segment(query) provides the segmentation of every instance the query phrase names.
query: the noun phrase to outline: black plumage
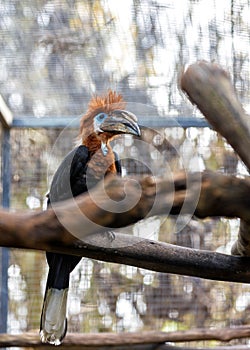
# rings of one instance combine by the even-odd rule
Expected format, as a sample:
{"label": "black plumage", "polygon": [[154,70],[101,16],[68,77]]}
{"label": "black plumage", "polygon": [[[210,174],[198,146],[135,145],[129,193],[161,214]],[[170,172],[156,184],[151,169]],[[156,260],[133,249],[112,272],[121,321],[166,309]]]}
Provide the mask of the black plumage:
{"label": "black plumage", "polygon": [[[57,202],[75,197],[87,191],[97,184],[97,179],[89,178],[88,180],[88,164],[93,154],[91,154],[86,146],[80,145],[66,156],[58,168],[53,178],[48,196],[47,206],[49,207]],[[69,288],[69,284],[70,274],[82,258],[80,257],[69,255],[46,252],[46,257],[49,267],[49,271],[47,280],[44,300],[46,300],[48,291],[52,288],[60,290],[64,290]],[[114,151],[116,171],[118,175],[121,175],[121,164],[116,153]],[[44,320],[43,317],[46,305],[44,302],[41,318],[41,323],[40,328],[43,329],[43,324]],[[65,321],[65,329],[59,340],[62,340],[67,330],[67,321]]]}
{"label": "black plumage", "polygon": [[[52,207],[55,203],[75,197],[91,189],[108,174],[118,175],[121,174],[121,165],[117,156],[110,145],[110,141],[121,134],[129,134],[140,136],[140,130],[138,126],[136,117],[130,112],[124,110],[125,103],[121,96],[110,90],[106,96],[93,98],[90,102],[88,111],[81,119],[80,127],[81,145],[69,153],[64,159],[58,168],[53,178],[48,197],[48,207]],[[66,311],[70,274],[81,259],[79,257],[62,254],[47,252],[46,256],[49,268],[40,324],[40,334],[42,342],[59,345],[64,337],[67,329]]]}

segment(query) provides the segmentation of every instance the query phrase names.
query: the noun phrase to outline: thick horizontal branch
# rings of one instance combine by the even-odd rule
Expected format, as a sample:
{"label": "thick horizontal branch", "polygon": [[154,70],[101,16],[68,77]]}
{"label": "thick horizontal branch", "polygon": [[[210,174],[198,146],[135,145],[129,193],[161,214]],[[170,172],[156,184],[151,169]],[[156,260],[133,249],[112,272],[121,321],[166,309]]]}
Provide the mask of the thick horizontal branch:
{"label": "thick horizontal branch", "polygon": [[[248,350],[249,350],[249,346],[247,345],[230,345],[226,346],[210,347],[200,347],[194,346],[196,345],[189,347],[191,346],[185,347],[181,346],[174,346],[166,344],[163,344],[156,347],[157,348],[153,347],[152,350]],[[122,348],[123,349],[113,349],[116,350],[127,350]],[[138,350],[135,348],[131,348],[133,349],[128,349],[131,350]],[[146,348],[145,350],[151,350]],[[140,350],[142,349],[137,349]]]}
{"label": "thick horizontal branch", "polygon": [[[98,235],[92,236],[93,244],[81,243],[77,246],[69,246],[68,249],[56,250],[61,252],[73,254],[104,261],[109,262],[124,264],[154,271],[165,273],[171,273],[198,277],[207,279],[216,280],[249,283],[250,277],[250,273],[249,269],[250,259],[248,258],[235,257],[219,253],[197,250],[189,248],[185,248],[165,243],[153,241],[153,240],[140,239],[136,237],[119,234],[115,234],[115,244],[114,248],[108,248],[108,238]],[[121,247],[117,247],[120,243]]]}
{"label": "thick horizontal branch", "polygon": [[[139,182],[114,179],[105,183],[104,192],[100,186],[95,189],[93,193],[67,203],[67,207],[61,206],[55,206],[46,212],[22,217],[11,214],[2,213],[1,217],[0,228],[3,234],[0,238],[0,245],[28,248],[38,248],[50,251],[61,250],[74,244],[76,239],[86,241],[86,235],[132,224],[148,215],[171,214],[194,214],[198,217],[217,216],[237,217],[241,218],[239,237],[232,250],[233,254],[250,256],[250,211],[249,180],[243,180],[218,174],[206,173],[208,174],[195,174],[176,177],[173,182],[164,180],[156,181],[149,178]],[[225,137],[250,170],[250,131],[248,119],[240,103],[237,98],[228,74],[216,64],[212,64],[202,61],[190,66],[183,75],[181,81],[181,87],[188,95],[218,132]],[[117,235],[112,247],[128,246],[136,243],[134,238],[122,238]],[[101,246],[100,237],[95,244]],[[79,254],[73,249],[72,254]],[[148,255],[151,249],[146,248]]]}
{"label": "thick horizontal branch", "polygon": [[[188,174],[182,173],[175,176],[173,180],[162,179],[156,180],[150,177],[138,181],[119,177],[111,178],[104,182],[104,188],[100,185],[88,194],[82,195],[59,204],[53,205],[52,209],[40,212],[11,213],[0,209],[0,245],[3,246],[47,250],[54,250],[56,246],[60,249],[74,243],[80,239],[85,241],[87,235],[130,225],[148,216],[163,215],[193,214],[200,218],[215,216],[232,217],[238,217],[250,223],[250,178],[242,179],[232,176],[226,176],[222,174],[210,172]],[[130,243],[131,236],[128,236],[128,240],[125,244]]]}
{"label": "thick horizontal branch", "polygon": [[[156,271],[188,275],[217,280],[241,282],[250,282],[249,260],[211,252],[189,249],[119,233],[115,233],[115,239],[111,240],[109,235],[94,234],[94,232],[107,230],[106,225],[115,229],[135,222],[150,213],[151,215],[171,213],[193,213],[200,217],[223,215],[231,217],[238,216],[250,222],[250,183],[248,179],[239,179],[235,177],[214,173],[188,175],[182,174],[175,177],[174,182],[166,180],[160,180],[156,182],[150,178],[143,179],[140,183],[118,178],[109,179],[105,184],[106,196],[98,187],[90,194],[81,196],[75,201],[68,201],[60,204],[47,211],[27,214],[18,214],[0,211],[0,245],[11,247],[35,249],[72,254],[110,262],[126,264]],[[136,197],[138,201],[134,206],[129,207]],[[138,200],[138,187],[140,187],[141,195]],[[107,193],[113,200],[107,200]],[[126,201],[124,197],[126,188]]]}
{"label": "thick horizontal branch", "polygon": [[[118,333],[93,333],[87,334],[69,333],[66,337],[61,348],[66,348],[71,347],[83,349],[88,347],[92,349],[101,349],[108,346],[112,346],[112,348],[120,346],[128,346],[143,345],[145,350],[146,345],[152,345],[163,344],[167,342],[186,342],[193,341],[216,340],[226,342],[235,339],[246,338],[250,336],[250,326],[240,326],[242,327],[218,329],[199,328],[185,331],[163,332],[156,331],[140,332]],[[14,335],[8,334],[0,334],[0,347],[44,347],[36,333],[25,333],[23,334]],[[52,347],[46,345],[45,349],[54,349],[54,346]]]}

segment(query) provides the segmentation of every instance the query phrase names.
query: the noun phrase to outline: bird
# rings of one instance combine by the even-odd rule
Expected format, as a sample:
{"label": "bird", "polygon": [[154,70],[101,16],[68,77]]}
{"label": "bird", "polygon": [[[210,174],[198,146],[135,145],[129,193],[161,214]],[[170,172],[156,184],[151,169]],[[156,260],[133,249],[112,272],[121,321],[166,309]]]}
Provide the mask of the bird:
{"label": "bird", "polygon": [[[97,96],[93,96],[90,101],[86,112],[81,118],[78,138],[79,142],[77,146],[70,152],[66,156],[60,164],[53,177],[48,195],[47,204],[47,208],[52,207],[53,209],[53,204],[79,195],[88,191],[92,188],[108,174],[121,175],[121,163],[117,154],[113,151],[110,141],[122,134],[129,134],[140,137],[141,133],[137,118],[132,112],[126,110],[126,103],[122,95],[112,90],[108,90],[105,94]],[[70,278],[70,274],[80,261],[81,257],[58,253],[46,252],[46,257],[49,268],[42,309],[40,324],[40,338],[43,343],[47,343],[55,345],[60,345],[66,334],[67,330],[67,300]]]}

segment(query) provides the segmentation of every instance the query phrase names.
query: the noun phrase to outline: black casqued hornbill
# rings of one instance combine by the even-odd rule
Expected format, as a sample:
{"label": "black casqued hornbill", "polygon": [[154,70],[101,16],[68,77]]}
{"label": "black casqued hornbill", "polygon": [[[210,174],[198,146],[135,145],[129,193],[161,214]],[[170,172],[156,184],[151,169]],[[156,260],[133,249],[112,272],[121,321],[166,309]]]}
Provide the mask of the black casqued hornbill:
{"label": "black casqued hornbill", "polygon": [[[53,206],[53,203],[74,197],[87,191],[105,176],[110,173],[117,174],[121,174],[121,167],[119,159],[111,147],[110,141],[120,134],[129,134],[140,136],[140,131],[136,118],[134,114],[125,110],[126,104],[121,95],[109,90],[106,95],[93,97],[89,103],[87,113],[81,118],[80,125],[80,135],[81,145],[77,147],[66,156],[57,170],[53,178],[48,196],[48,206]],[[40,328],[41,342],[59,345],[66,334],[67,328],[67,321],[66,316],[67,302],[70,274],[82,258],[80,257],[47,252],[46,256],[49,267],[48,275],[41,317]]]}

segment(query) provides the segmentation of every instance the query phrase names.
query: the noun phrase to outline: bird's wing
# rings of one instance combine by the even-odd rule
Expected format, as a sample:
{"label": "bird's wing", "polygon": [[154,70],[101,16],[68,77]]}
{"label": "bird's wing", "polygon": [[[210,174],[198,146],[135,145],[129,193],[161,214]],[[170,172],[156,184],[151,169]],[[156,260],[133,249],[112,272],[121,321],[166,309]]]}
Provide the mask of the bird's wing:
{"label": "bird's wing", "polygon": [[[72,256],[48,252],[46,254],[49,270],[41,318],[40,329],[40,334],[42,342],[47,342],[55,345],[59,345],[64,337],[67,330],[66,307],[69,284],[70,273],[79,262],[81,257]],[[71,198],[87,190],[85,175],[89,157],[88,148],[82,145],[69,153],[64,159],[57,170],[53,178],[48,199],[48,206],[52,203]]]}
{"label": "bird's wing", "polygon": [[86,146],[81,145],[75,149],[70,152],[64,159],[58,168],[53,178],[49,194],[48,204],[68,199],[76,196],[87,191],[86,180],[86,172],[87,166],[89,159],[89,152]]}
{"label": "bird's wing", "polygon": [[[58,168],[53,178],[51,185],[50,191],[48,197],[48,205],[52,203],[58,202],[64,200],[77,196],[83,193],[89,191],[87,190],[93,186],[91,180],[87,180],[87,171],[88,163],[90,159],[90,154],[87,147],[82,145],[75,149],[70,152],[64,159]],[[115,164],[116,170],[118,175],[121,175],[122,170],[120,161],[118,156],[114,151],[115,160]]]}

